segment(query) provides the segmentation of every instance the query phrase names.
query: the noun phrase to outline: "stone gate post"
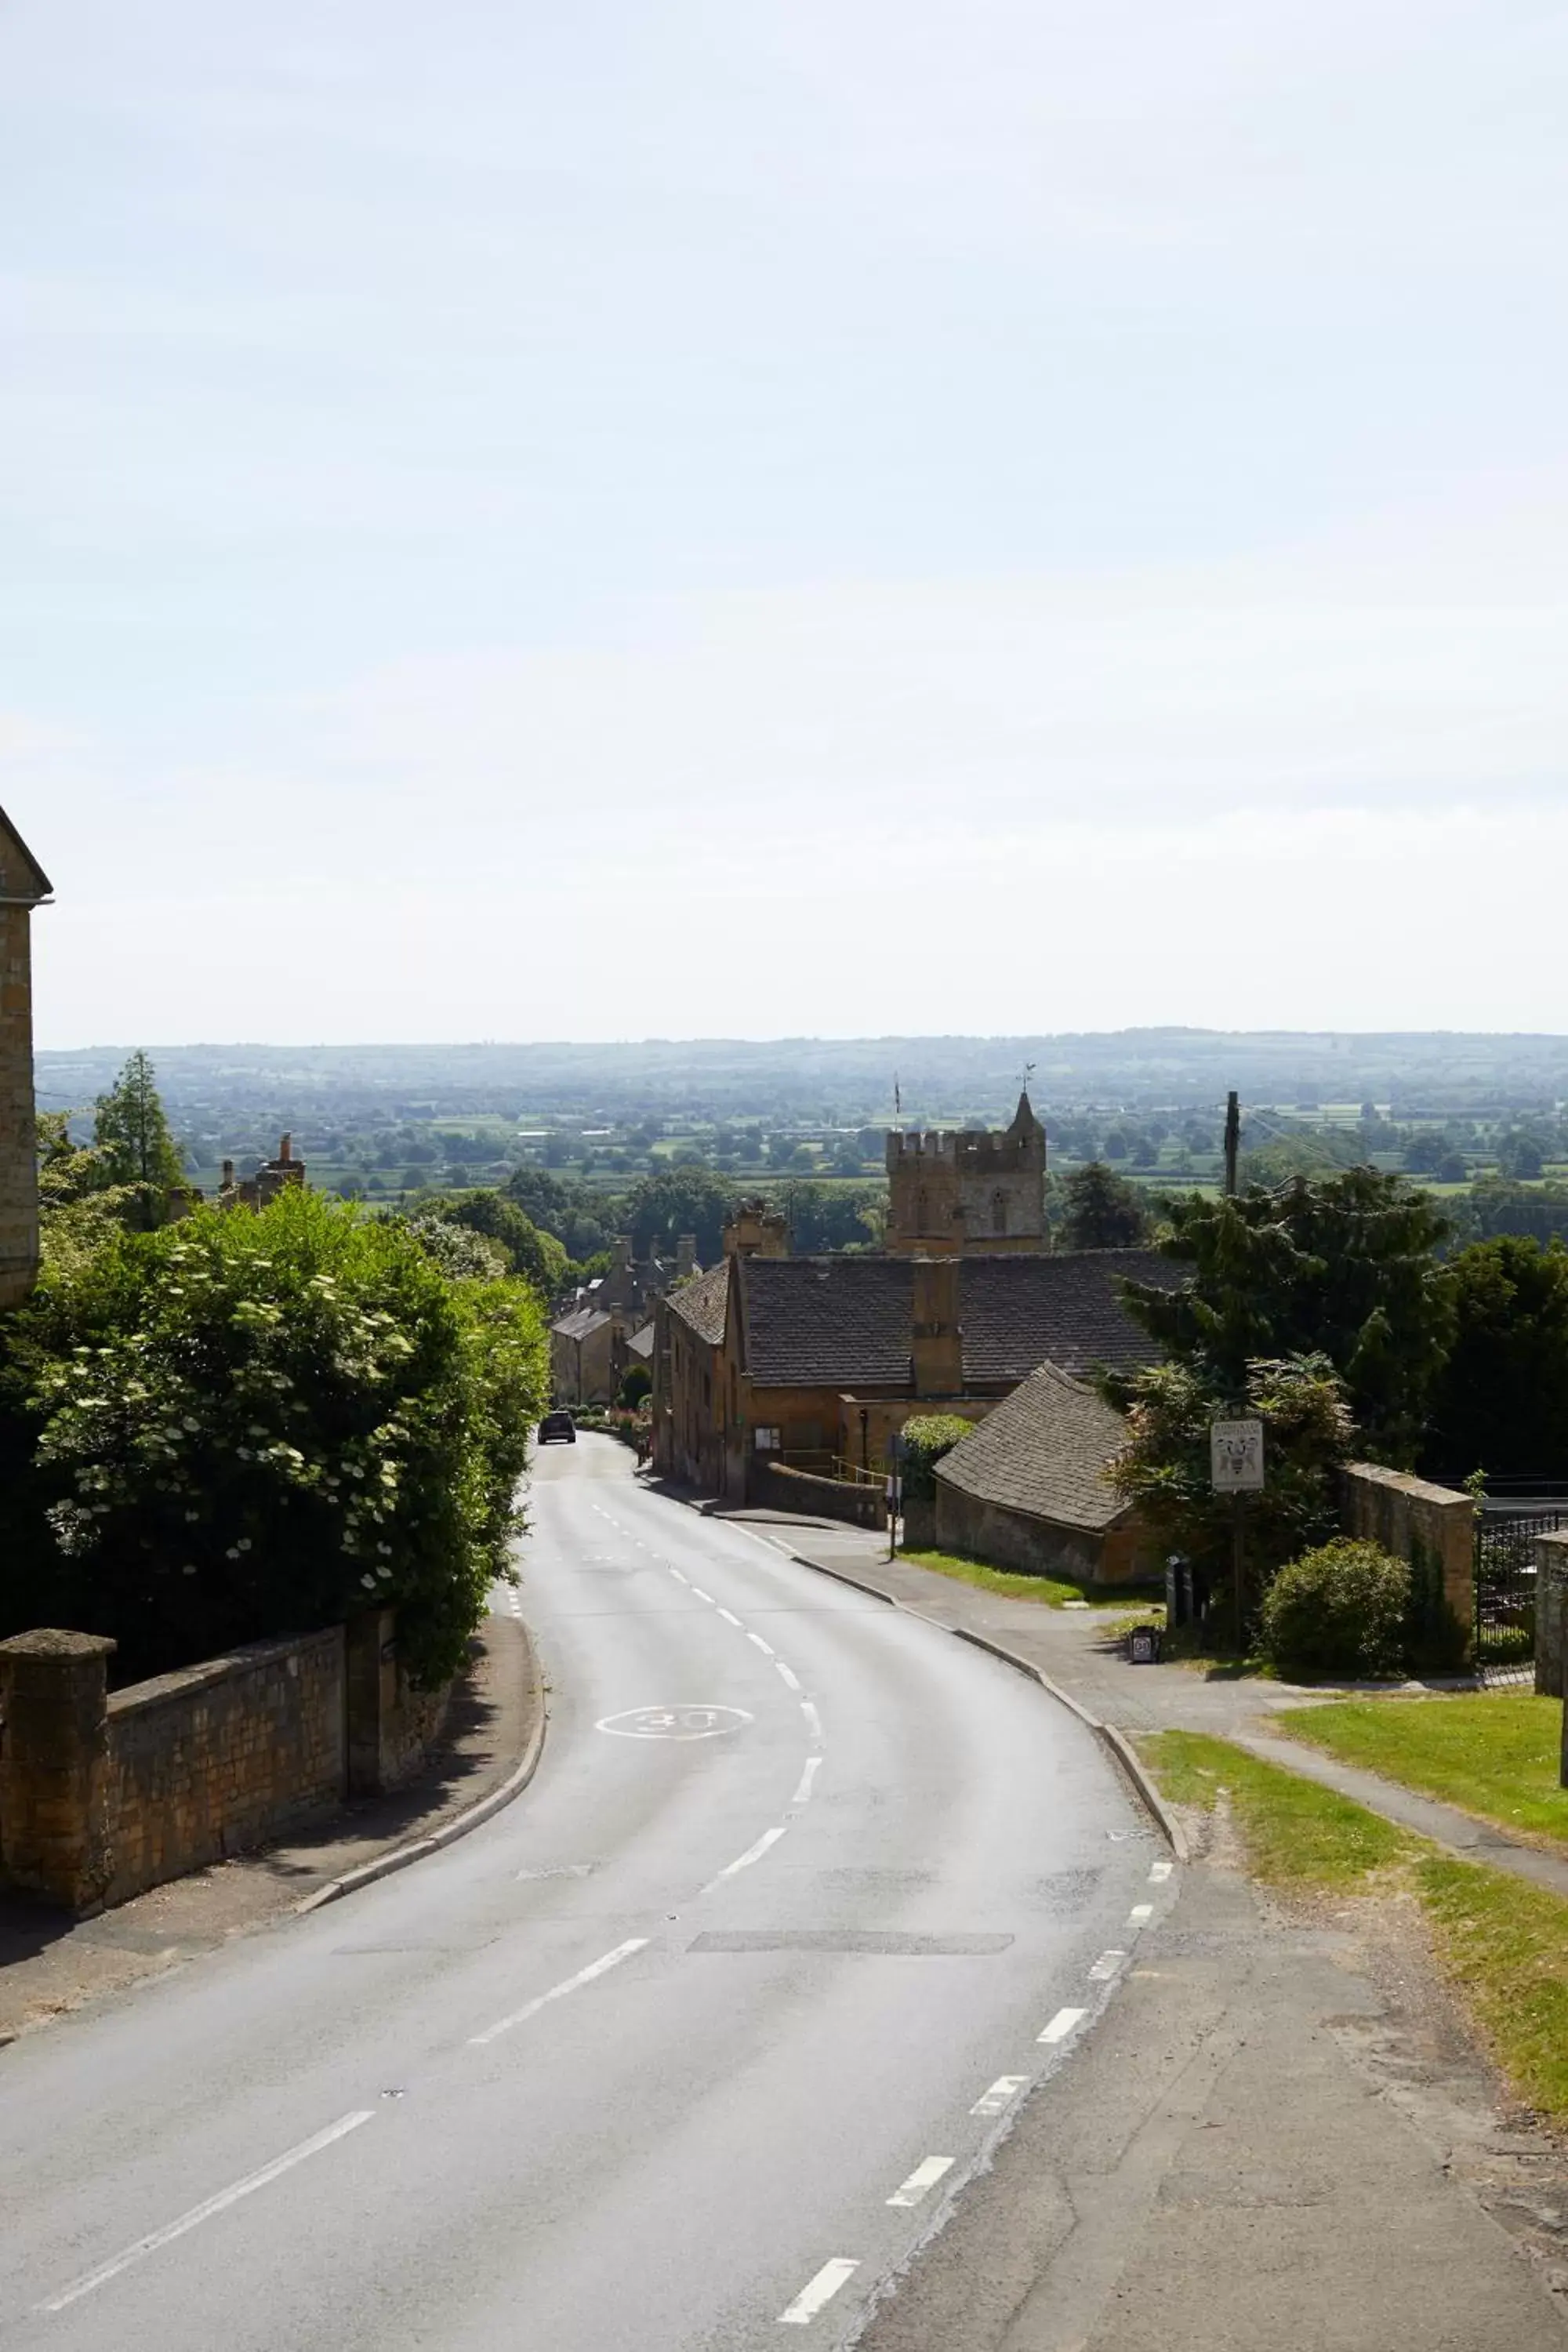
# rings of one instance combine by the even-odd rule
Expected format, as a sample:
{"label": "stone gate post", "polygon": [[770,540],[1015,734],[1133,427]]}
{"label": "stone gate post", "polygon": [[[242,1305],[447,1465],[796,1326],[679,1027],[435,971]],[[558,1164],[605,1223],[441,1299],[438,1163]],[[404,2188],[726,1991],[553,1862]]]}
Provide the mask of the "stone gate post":
{"label": "stone gate post", "polygon": [[13,1885],[85,1916],[100,1909],[113,1870],[108,1819],[107,1661],[118,1645],[110,1638],[45,1628],[0,1641],[0,1864]]}

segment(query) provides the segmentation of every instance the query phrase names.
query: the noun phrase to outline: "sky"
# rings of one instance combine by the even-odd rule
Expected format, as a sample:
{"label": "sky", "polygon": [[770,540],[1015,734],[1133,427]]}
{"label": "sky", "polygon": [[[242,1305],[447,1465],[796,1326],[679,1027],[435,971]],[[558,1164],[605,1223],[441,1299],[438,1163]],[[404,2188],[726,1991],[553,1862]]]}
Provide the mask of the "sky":
{"label": "sky", "polygon": [[0,0],[0,798],[57,887],[34,925],[41,1045],[1049,1032],[1139,1025],[1568,1030],[1559,879],[1568,868],[1567,6],[1500,0],[270,0],[260,9],[170,0]]}

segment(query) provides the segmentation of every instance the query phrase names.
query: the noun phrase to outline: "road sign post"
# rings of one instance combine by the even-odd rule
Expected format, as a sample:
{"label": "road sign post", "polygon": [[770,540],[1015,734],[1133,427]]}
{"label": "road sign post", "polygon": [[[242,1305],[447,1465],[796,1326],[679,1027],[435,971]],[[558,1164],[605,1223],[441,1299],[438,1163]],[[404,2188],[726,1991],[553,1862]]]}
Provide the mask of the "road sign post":
{"label": "road sign post", "polygon": [[1237,1653],[1242,1652],[1245,1639],[1246,1533],[1246,1499],[1248,1494],[1264,1491],[1264,1424],[1253,1417],[1215,1422],[1210,1426],[1212,1491],[1231,1496],[1232,1537],[1233,1632]]}

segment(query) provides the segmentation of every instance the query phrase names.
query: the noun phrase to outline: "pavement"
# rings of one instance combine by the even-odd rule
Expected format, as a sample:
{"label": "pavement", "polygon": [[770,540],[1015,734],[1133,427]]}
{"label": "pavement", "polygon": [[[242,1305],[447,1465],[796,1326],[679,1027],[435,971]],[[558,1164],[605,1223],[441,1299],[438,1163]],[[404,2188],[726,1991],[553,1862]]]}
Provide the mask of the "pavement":
{"label": "pavement", "polygon": [[455,1694],[444,1736],[417,1780],[394,1794],[355,1802],[267,1846],[174,1881],[89,1920],[78,1921],[18,1897],[0,1897],[0,2045],[87,2004],[121,1993],[141,1979],[175,1970],[241,1935],[278,1925],[353,1874],[389,1866],[407,1847],[447,1833],[504,1790],[537,1741],[545,1698],[532,1649],[510,1589],[497,1593],[494,1612],[474,1642],[470,1664]]}
{"label": "pavement", "polygon": [[1091,1732],[1007,1665],[795,1562],[754,1530],[712,1521],[647,1489],[623,1447],[589,1438],[539,1460],[521,1597],[552,1692],[550,1737],[527,1794],[444,1850],[335,1904],[228,1944],[0,2051],[0,2345],[85,2352],[155,2342],[163,2352],[314,2351],[748,2352],[796,2327],[820,2347],[853,2342],[879,2293],[995,2153],[1018,2110],[1067,2068],[1173,1891],[1164,1846]]}

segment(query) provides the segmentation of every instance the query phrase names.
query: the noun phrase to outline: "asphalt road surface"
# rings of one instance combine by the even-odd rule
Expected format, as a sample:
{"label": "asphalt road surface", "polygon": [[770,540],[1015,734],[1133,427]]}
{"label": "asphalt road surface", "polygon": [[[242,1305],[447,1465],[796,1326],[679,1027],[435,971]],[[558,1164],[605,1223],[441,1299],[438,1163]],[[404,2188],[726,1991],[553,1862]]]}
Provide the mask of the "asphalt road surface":
{"label": "asphalt road surface", "polygon": [[646,1491],[613,1442],[589,1439],[540,1457],[521,1596],[552,1690],[542,1768],[525,1797],[449,1850],[335,1906],[250,1939],[0,2053],[0,2344],[69,2352],[738,2352],[758,2345],[847,2345],[1019,2112],[1089,2031],[1169,1874],[1144,1822],[1086,1730],[1027,1681],[973,1647],[792,1562],[765,1536]]}

